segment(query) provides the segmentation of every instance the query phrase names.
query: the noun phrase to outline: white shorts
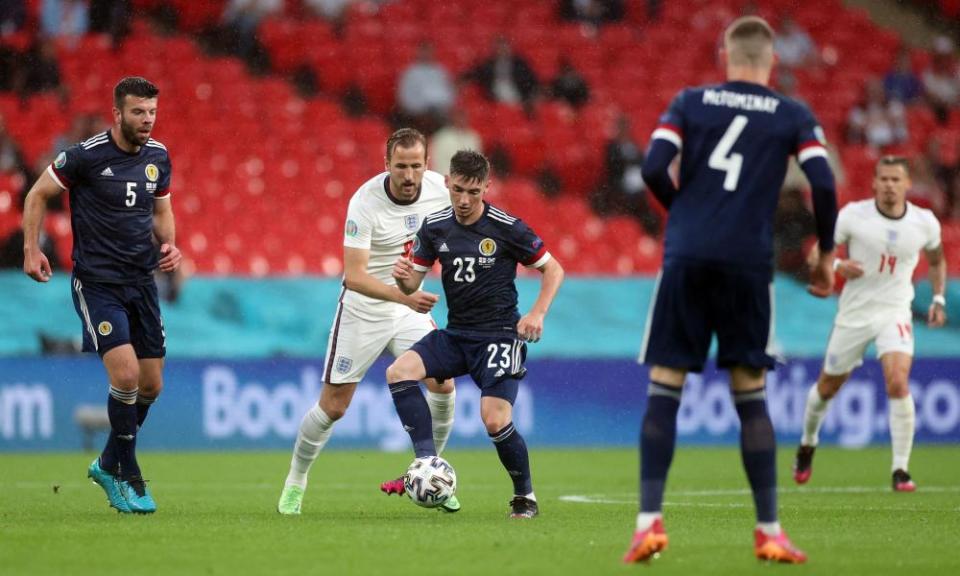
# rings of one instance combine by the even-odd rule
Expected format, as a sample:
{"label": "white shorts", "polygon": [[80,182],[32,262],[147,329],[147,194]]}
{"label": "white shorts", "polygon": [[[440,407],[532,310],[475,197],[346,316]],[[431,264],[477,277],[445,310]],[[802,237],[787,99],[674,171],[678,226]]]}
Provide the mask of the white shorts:
{"label": "white shorts", "polygon": [[340,384],[360,382],[370,367],[385,350],[390,352],[395,357],[406,351],[428,333],[437,328],[430,314],[423,314],[407,309],[408,313],[399,316],[374,320],[363,318],[341,303],[330,331],[324,365],[323,382],[330,384]]}
{"label": "white shorts", "polygon": [[885,315],[883,319],[868,325],[854,327],[834,325],[827,347],[824,363],[824,372],[829,375],[839,375],[846,374],[862,364],[862,359],[869,343],[874,340],[877,351],[877,359],[890,352],[901,352],[912,356],[914,352],[914,344],[911,312]]}

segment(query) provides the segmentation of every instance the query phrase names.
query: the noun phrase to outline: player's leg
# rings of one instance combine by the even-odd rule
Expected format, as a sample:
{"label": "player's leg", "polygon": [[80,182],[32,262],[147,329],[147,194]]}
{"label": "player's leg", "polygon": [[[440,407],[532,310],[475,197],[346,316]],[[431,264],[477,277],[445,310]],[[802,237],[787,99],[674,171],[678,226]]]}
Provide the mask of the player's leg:
{"label": "player's leg", "polygon": [[622,561],[629,563],[645,561],[666,548],[668,543],[662,520],[662,506],[667,477],[672,463],[676,441],[677,419],[683,385],[688,371],[701,371],[708,352],[711,335],[709,318],[704,307],[703,291],[711,289],[702,270],[684,266],[666,266],[660,274],[650,305],[639,361],[650,366],[646,407],[642,419],[639,442],[640,464],[639,508],[633,539]]}
{"label": "player's leg", "polygon": [[917,489],[909,473],[909,462],[915,431],[915,404],[909,388],[909,378],[914,348],[911,320],[906,313],[886,325],[877,336],[877,353],[883,369],[888,401],[888,414],[893,455],[892,466],[892,486],[894,491],[903,492],[911,492]]}
{"label": "player's leg", "polygon": [[496,449],[500,461],[507,472],[513,484],[513,497],[510,502],[511,518],[533,518],[540,513],[533,488],[529,462],[529,453],[524,439],[512,420],[512,404],[515,400],[518,389],[518,382],[514,379],[507,379],[496,385],[483,390],[481,400],[481,417],[487,432]]}
{"label": "player's leg", "polygon": [[404,353],[387,368],[386,375],[391,394],[397,413],[404,428],[410,436],[416,457],[420,458],[437,455],[432,428],[432,420],[428,403],[418,383],[426,377],[426,368],[420,355],[416,350],[412,349]]}

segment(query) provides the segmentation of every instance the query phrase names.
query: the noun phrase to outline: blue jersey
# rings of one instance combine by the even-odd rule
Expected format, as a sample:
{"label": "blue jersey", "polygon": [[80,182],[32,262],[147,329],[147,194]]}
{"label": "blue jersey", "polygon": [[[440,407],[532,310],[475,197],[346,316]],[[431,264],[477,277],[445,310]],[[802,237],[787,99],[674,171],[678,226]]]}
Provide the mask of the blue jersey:
{"label": "blue jersey", "polygon": [[[823,163],[827,156],[822,130],[807,106],[758,84],[743,82],[728,83],[687,89],[676,96],[654,132],[651,147],[665,144],[674,147],[672,154],[682,150],[679,175],[679,189],[672,200],[665,237],[664,261],[687,260],[728,263],[747,267],[773,269],[773,219],[790,157],[796,155],[802,166],[809,160],[820,158]],[[820,218],[828,229],[821,236],[830,236],[834,217],[827,208]],[[828,191],[824,193],[832,196],[832,177],[827,168]]]}
{"label": "blue jersey", "polygon": [[516,326],[520,318],[515,280],[518,263],[532,267],[540,267],[551,258],[543,242],[532,229],[522,221],[485,202],[483,215],[472,225],[463,225],[456,220],[452,207],[427,216],[415,239],[412,257],[415,270],[428,271],[436,260],[440,260],[443,286],[448,308],[447,329],[471,332],[495,332],[516,334]]}
{"label": "blue jersey", "polygon": [[48,170],[61,187],[69,189],[73,242],[74,274],[83,280],[109,283],[144,284],[152,281],[152,274],[158,263],[158,251],[154,243],[153,228],[154,202],[158,197],[168,201],[171,166],[166,147],[151,138],[137,153],[128,153],[119,148],[113,140],[109,130],[72,146],[59,154]]}

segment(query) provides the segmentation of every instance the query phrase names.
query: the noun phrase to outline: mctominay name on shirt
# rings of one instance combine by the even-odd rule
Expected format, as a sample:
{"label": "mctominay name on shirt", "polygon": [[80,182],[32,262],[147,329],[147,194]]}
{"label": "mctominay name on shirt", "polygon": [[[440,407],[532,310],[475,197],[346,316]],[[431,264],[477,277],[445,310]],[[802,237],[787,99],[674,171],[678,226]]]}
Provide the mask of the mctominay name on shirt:
{"label": "mctominay name on shirt", "polygon": [[774,114],[780,102],[777,98],[762,95],[738,93],[724,90],[712,90],[708,89],[703,92],[703,103],[707,105],[722,106],[750,111],[759,111]]}

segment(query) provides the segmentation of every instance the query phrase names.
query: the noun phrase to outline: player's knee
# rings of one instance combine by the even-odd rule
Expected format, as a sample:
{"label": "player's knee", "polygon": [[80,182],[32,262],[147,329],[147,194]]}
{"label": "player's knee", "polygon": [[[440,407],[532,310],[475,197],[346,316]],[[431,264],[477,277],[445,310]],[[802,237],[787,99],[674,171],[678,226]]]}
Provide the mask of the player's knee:
{"label": "player's knee", "polygon": [[319,404],[321,409],[331,421],[336,421],[342,418],[345,414],[349,406],[350,402],[350,398],[343,398],[336,395],[328,397],[321,397]]}
{"label": "player's knee", "polygon": [[510,417],[508,416],[496,414],[498,415],[488,415],[483,418],[484,425],[488,434],[494,434],[500,431],[510,423]]}
{"label": "player's knee", "polygon": [[439,381],[431,378],[424,381],[429,391],[438,394],[449,394],[455,391],[454,379],[450,379]]}
{"label": "player's knee", "polygon": [[388,383],[394,383],[409,380],[413,380],[417,379],[412,375],[412,371],[401,358],[394,361],[386,370],[386,375]]}
{"label": "player's knee", "polygon": [[896,376],[889,381],[887,385],[887,393],[889,398],[898,399],[907,397],[910,393],[909,384],[907,376],[903,375],[904,376]]}
{"label": "player's knee", "polygon": [[846,375],[838,376],[822,375],[817,384],[818,394],[825,400],[830,400],[836,395],[846,380]]}
{"label": "player's knee", "polygon": [[134,364],[127,366],[117,366],[110,371],[110,377],[111,385],[115,388],[126,391],[133,390],[137,390],[139,386],[139,368]]}

